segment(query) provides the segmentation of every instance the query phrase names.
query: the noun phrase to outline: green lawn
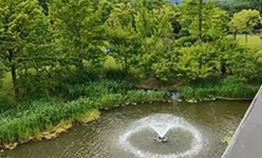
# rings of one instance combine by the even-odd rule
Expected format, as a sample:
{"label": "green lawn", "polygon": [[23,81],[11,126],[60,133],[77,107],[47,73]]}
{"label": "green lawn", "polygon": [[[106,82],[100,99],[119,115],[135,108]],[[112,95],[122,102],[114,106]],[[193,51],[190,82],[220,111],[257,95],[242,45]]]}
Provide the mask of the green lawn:
{"label": "green lawn", "polygon": [[111,56],[107,56],[107,59],[104,65],[105,68],[114,68],[112,69],[116,68],[120,68],[120,67],[115,61],[115,59]]}
{"label": "green lawn", "polygon": [[238,35],[237,38],[239,40],[240,44],[246,45],[250,47],[251,48],[262,48],[262,39],[261,41],[260,36],[256,35],[248,35],[248,42],[246,42],[245,37],[245,35]]}

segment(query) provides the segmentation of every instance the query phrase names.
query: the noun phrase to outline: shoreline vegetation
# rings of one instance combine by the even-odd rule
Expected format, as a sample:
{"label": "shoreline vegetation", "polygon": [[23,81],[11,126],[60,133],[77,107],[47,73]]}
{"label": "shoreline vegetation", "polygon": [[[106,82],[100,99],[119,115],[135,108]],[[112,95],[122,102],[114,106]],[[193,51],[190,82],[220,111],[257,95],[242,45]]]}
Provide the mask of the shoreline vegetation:
{"label": "shoreline vegetation", "polygon": [[262,56],[260,35],[262,18],[258,10],[253,9],[245,9],[231,14],[212,1],[186,0],[178,6],[166,0],[91,0],[40,0],[14,0],[0,1],[0,149],[13,149],[16,145],[32,140],[51,139],[70,128],[76,123],[86,123],[99,117],[101,109],[106,110],[127,104],[157,101],[164,101],[171,96],[170,91],[176,90],[180,93],[183,100],[193,103],[200,101],[212,101],[220,98],[225,99],[246,99],[253,98],[257,92],[262,80]]}
{"label": "shoreline vegetation", "polygon": [[[15,148],[17,145],[25,143],[32,140],[37,141],[56,138],[61,133],[65,132],[75,124],[80,123],[87,123],[99,118],[101,110],[110,110],[110,109],[127,105],[136,105],[139,103],[149,103],[157,101],[171,101],[172,92],[165,90],[156,90],[158,89],[151,90],[135,89],[134,86],[127,82],[108,80],[102,80],[97,82],[91,82],[83,84],[77,84],[66,87],[69,88],[63,96],[67,98],[67,101],[63,100],[60,98],[45,98],[26,102],[19,105],[15,108],[10,109],[0,114],[0,149],[3,151],[7,149],[11,150]],[[181,95],[182,99],[190,103],[194,103],[198,101],[213,101],[220,98],[215,97],[215,91],[209,89],[211,87],[197,87],[194,84],[194,87],[188,86],[182,86],[177,90]],[[223,91],[226,96],[241,96],[243,93],[238,94],[234,93],[240,91],[236,87],[235,91]],[[257,90],[251,88],[250,92],[244,94],[253,95]],[[220,88],[226,86],[221,83]],[[219,93],[222,89],[218,90]]]}
{"label": "shoreline vegetation", "polygon": [[15,109],[11,109],[5,112],[0,114],[0,128],[1,126],[0,135],[0,148],[3,152],[5,148],[6,149],[14,149],[18,144],[22,144],[27,142],[31,140],[39,141],[43,139],[52,139],[57,137],[60,133],[65,132],[70,128],[76,123],[87,123],[96,119],[100,117],[100,110],[108,110],[112,108],[131,104],[135,105],[138,103],[143,103],[155,101],[165,101],[166,97],[166,91],[155,91],[133,90],[128,90],[124,93],[105,94],[97,97],[91,98],[87,98],[81,97],[78,99],[73,101],[65,102],[59,99],[44,99],[30,102],[19,106]]}
{"label": "shoreline vegetation", "polygon": [[198,100],[200,101],[203,100],[213,100],[218,99],[235,101],[239,101],[252,100],[253,98],[256,94],[260,87],[261,86],[255,85],[251,85],[237,78],[231,76],[222,79],[217,82],[214,83],[206,81],[207,82],[201,81],[203,82],[194,83],[190,85],[186,85],[179,87],[179,91],[184,98],[190,102],[194,102]]}

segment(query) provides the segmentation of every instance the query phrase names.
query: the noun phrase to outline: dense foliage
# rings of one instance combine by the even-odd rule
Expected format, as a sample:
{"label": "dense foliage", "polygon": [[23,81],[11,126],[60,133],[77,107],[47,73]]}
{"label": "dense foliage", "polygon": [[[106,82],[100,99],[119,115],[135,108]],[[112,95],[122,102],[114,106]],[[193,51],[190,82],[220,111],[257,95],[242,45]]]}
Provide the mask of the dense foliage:
{"label": "dense foliage", "polygon": [[18,101],[29,96],[30,98],[46,96],[52,96],[65,87],[70,80],[64,81],[67,76],[75,71],[86,74],[85,78],[89,81],[90,72],[100,72],[109,55],[113,57],[123,72],[121,75],[130,76],[135,72],[140,72],[138,76],[153,77],[168,83],[179,80],[187,82],[212,75],[230,74],[247,80],[259,75],[255,72],[260,72],[260,56],[256,50],[250,50],[238,44],[226,36],[228,30],[234,33],[251,33],[261,20],[259,12],[255,10],[244,10],[235,14],[230,23],[227,12],[217,7],[214,2],[209,1],[202,3],[196,0],[184,0],[182,4],[176,5],[165,0],[159,1],[142,0],[132,1],[112,1],[68,0],[64,1],[58,0],[40,1],[18,0],[3,0],[0,4],[0,38],[1,60],[11,75],[15,99]]}
{"label": "dense foliage", "polygon": [[249,100],[254,97],[257,92],[257,90],[259,86],[250,85],[248,84],[244,81],[240,79],[231,76],[223,79],[217,82],[206,82],[208,81],[203,82],[193,83],[186,85],[180,87],[179,90],[180,91],[182,96],[186,99],[193,99],[202,101],[203,100],[207,100],[219,98],[219,99],[236,100],[241,99],[245,100]]}
{"label": "dense foliage", "polygon": [[[194,98],[198,99],[216,96],[231,98],[252,98],[256,92],[262,80],[262,66],[261,43],[254,49],[241,44],[236,40],[237,34],[246,34],[246,40],[249,34],[260,34],[261,24],[261,0],[217,2],[200,0],[185,0],[179,5],[166,0],[0,0],[0,7],[0,130],[0,147],[5,142],[9,143],[26,139],[33,135],[58,125],[62,121],[76,121],[82,117],[86,117],[91,111],[125,102],[134,102],[164,99],[165,92],[146,91],[134,91],[134,82],[152,78],[159,83],[167,85],[184,85],[179,89],[186,99]],[[215,78],[216,82],[209,83],[210,78]],[[46,97],[53,99],[41,100]],[[28,100],[37,100],[41,99],[28,103]],[[230,39],[229,34],[235,37]]]}

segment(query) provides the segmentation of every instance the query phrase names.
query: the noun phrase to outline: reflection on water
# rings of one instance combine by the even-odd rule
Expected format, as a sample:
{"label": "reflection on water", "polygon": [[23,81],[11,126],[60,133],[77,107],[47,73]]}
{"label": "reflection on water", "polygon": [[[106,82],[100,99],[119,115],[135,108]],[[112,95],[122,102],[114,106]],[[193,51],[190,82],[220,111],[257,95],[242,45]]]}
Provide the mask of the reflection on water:
{"label": "reflection on water", "polygon": [[[197,128],[202,135],[203,142],[203,147],[199,153],[192,158],[220,158],[227,146],[220,141],[226,136],[229,136],[237,127],[245,113],[246,109],[248,108],[249,102],[237,102],[217,101],[215,102],[203,102],[195,104],[191,104],[183,102],[177,103],[157,103],[123,107],[109,111],[103,112],[100,119],[85,125],[79,125],[73,128],[66,133],[61,134],[59,137],[53,140],[48,140],[40,142],[31,142],[26,144],[20,145],[12,151],[5,151],[0,157],[7,158],[7,157],[14,158],[136,158],[135,155],[119,148],[119,138],[129,127],[129,125],[135,121],[153,114],[171,114],[182,118]],[[137,148],[142,149],[146,152],[157,152],[157,154],[170,154],[183,152],[190,147],[193,138],[192,133],[178,128],[170,129],[167,134],[170,140],[168,143],[158,144],[160,143],[153,141],[157,134],[149,128],[145,128],[137,133],[132,134],[129,138],[131,144]]]}

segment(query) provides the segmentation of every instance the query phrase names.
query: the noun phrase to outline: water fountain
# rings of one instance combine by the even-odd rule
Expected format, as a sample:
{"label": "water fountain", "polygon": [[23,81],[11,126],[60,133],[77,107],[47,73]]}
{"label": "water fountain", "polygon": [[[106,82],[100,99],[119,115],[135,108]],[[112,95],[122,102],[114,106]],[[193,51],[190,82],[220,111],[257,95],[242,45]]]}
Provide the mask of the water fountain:
{"label": "water fountain", "polygon": [[154,140],[158,141],[156,142],[162,143],[166,143],[168,141],[168,137],[167,136],[161,137],[160,136]]}
{"label": "water fountain", "polygon": [[[133,122],[119,138],[119,147],[124,151],[133,153],[136,157],[141,158],[181,158],[196,155],[201,151],[203,145],[201,133],[192,125],[188,122],[182,118],[173,115],[165,114],[155,114],[141,119]],[[178,152],[174,151],[171,153],[166,154],[164,153],[156,153],[144,150],[133,145],[130,140],[133,135],[139,133],[144,130],[150,130],[156,132],[156,137],[151,139],[159,143],[159,147],[161,147],[161,144],[168,144],[177,140],[171,140],[167,137],[169,130],[180,129],[192,135],[192,141],[190,144],[190,148],[182,152]]]}

